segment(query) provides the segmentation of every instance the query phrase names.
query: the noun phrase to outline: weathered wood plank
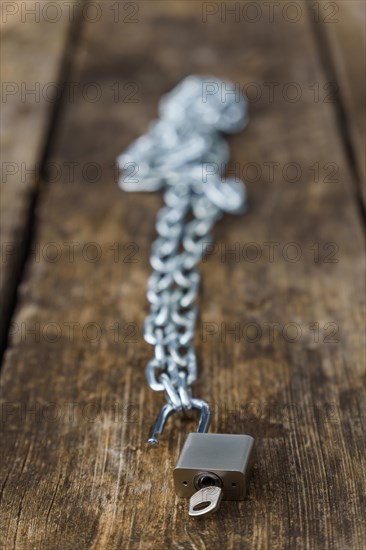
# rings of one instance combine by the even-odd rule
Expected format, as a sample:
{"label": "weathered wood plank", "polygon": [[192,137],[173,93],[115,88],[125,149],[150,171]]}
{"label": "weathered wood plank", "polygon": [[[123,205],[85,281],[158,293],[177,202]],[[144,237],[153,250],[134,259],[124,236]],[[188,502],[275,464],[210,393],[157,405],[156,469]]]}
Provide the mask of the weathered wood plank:
{"label": "weathered wood plank", "polygon": [[62,2],[58,11],[47,2],[38,2],[31,0],[24,2],[18,0],[11,2],[3,2],[1,9],[1,70],[2,82],[1,105],[1,134],[2,168],[0,209],[1,249],[0,306],[1,325],[0,346],[5,343],[7,326],[12,307],[30,229],[29,224],[29,213],[39,180],[39,174],[51,112],[61,91],[58,80],[61,64],[70,26],[78,10],[71,15]]}
{"label": "weathered wood plank", "polygon": [[323,1],[315,4],[318,23],[328,42],[331,58],[330,62],[335,69],[338,84],[346,111],[345,116],[345,123],[348,127],[343,130],[348,132],[351,143],[349,145],[352,149],[352,162],[354,162],[359,181],[360,194],[366,205],[366,163],[365,159],[366,141],[366,110],[365,106],[366,88],[366,60],[365,56],[366,46],[366,3],[358,0],[331,2]]}
{"label": "weathered wood plank", "polygon": [[[312,29],[303,3],[301,16],[295,24],[278,14],[274,23],[264,16],[253,24],[214,13],[203,23],[200,3],[141,2],[135,23],[113,22],[113,11],[88,27],[73,80],[96,83],[103,96],[94,104],[81,95],[68,109],[59,139],[57,163],[78,162],[75,178],[50,185],[39,206],[37,243],[42,252],[55,242],[59,249],[57,261],[30,258],[2,376],[3,408],[3,443],[2,528],[7,548],[177,548],[350,548],[363,549],[366,531],[360,519],[365,472],[360,467],[364,432],[363,283],[362,234],[349,173],[332,106],[313,99],[312,82],[326,83],[317,55]],[[215,230],[218,248],[203,265],[197,344],[200,374],[194,393],[212,402],[215,413],[211,431],[252,434],[257,440],[257,457],[248,501],[240,503],[223,503],[220,514],[201,522],[188,521],[185,502],[174,497],[171,474],[185,431],[178,421],[169,426],[159,448],[147,452],[143,441],[162,400],[145,386],[144,367],[152,351],[132,329],[141,327],[146,312],[145,285],[149,273],[148,256],[160,196],[123,194],[116,188],[113,164],[116,155],[135,137],[145,130],[155,113],[159,96],[190,72],[222,76],[246,86],[251,99],[251,124],[245,132],[231,139],[233,159],[240,171],[247,172],[250,208],[245,218],[226,218]],[[129,84],[137,85],[137,104],[114,100],[115,81],[119,80],[121,93],[130,92]],[[93,185],[83,169],[93,162],[102,167],[102,176]],[[238,242],[240,258],[221,256]],[[330,179],[325,164],[337,162],[338,172]],[[224,332],[239,322],[239,339]],[[298,182],[293,180],[294,162],[302,169]],[[276,83],[273,101],[268,95],[268,82]],[[94,262],[90,242],[102,256]],[[253,250],[263,253],[259,261],[251,261]],[[299,101],[290,101],[296,89],[302,91]],[[116,259],[114,242],[120,242],[120,257]],[[257,182],[252,174],[255,168],[262,170]],[[136,251],[124,247],[135,242]],[[302,257],[294,261],[299,246]],[[254,91],[263,93],[254,101]],[[71,243],[76,255],[69,256]]]}

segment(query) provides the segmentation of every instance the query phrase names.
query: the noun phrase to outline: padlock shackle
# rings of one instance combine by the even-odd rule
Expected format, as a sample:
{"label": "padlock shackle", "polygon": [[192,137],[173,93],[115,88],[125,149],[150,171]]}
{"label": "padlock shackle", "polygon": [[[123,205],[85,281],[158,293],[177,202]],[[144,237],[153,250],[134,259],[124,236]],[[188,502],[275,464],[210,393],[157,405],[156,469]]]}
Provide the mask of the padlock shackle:
{"label": "padlock shackle", "polygon": [[199,420],[196,432],[201,433],[206,433],[208,430],[210,422],[211,414],[210,408],[207,402],[203,400],[192,398],[191,400],[192,408],[201,411],[200,413]]}
{"label": "padlock shackle", "polygon": [[[152,427],[148,442],[149,445],[155,445],[159,443],[158,436],[162,434],[166,423],[171,414],[179,410],[170,403],[166,403],[161,409]],[[191,409],[199,410],[200,414],[196,432],[199,433],[206,433],[209,426],[211,414],[209,404],[202,400],[193,398],[191,400]]]}

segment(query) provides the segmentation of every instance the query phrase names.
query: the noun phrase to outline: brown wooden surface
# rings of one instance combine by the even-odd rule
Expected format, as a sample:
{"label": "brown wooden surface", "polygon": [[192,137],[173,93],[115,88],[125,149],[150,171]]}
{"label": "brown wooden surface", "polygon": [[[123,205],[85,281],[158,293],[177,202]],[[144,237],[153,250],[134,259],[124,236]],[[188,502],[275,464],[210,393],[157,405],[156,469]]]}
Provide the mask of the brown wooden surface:
{"label": "brown wooden surface", "polygon": [[[5,343],[8,326],[8,319],[11,314],[18,280],[28,245],[33,203],[40,184],[40,172],[42,168],[42,158],[51,121],[51,114],[60,88],[52,85],[59,80],[63,56],[67,43],[70,20],[66,15],[65,10],[61,10],[57,25],[50,20],[57,15],[50,10],[48,18],[37,15],[37,8],[43,4],[30,0],[25,3],[17,0],[2,6],[1,19],[1,73],[2,87],[1,110],[1,138],[2,168],[0,214],[2,269],[0,281],[0,300],[1,308],[0,347]],[[27,11],[21,8],[26,4]]]}
{"label": "brown wooden surface", "polygon": [[[52,160],[61,166],[75,161],[75,177],[48,183],[37,204],[35,246],[45,254],[30,254],[21,285],[2,374],[2,543],[5,548],[79,549],[294,548],[364,549],[366,534],[362,516],[365,482],[364,457],[364,265],[362,225],[354,191],[356,185],[332,103],[314,98],[314,81],[323,89],[327,82],[309,9],[301,3],[302,15],[295,24],[278,15],[273,23],[265,17],[253,24],[212,16],[203,24],[200,2],[140,2],[136,23],[115,22],[107,1],[99,23],[85,22],[70,81],[80,81],[81,89],[92,82],[104,93],[94,104],[79,93],[77,101],[65,101],[58,121],[57,142]],[[145,286],[149,271],[148,256],[160,194],[123,194],[116,186],[113,165],[116,155],[145,129],[155,115],[159,97],[189,73],[211,74],[262,90],[262,99],[250,101],[251,122],[246,131],[230,139],[233,162],[245,170],[252,161],[263,171],[257,182],[248,171],[249,212],[243,217],[227,217],[214,229],[218,250],[203,263],[196,342],[200,377],[193,391],[213,404],[212,432],[249,433],[256,438],[256,461],[247,501],[238,503],[224,502],[218,514],[198,523],[187,518],[187,502],[175,497],[171,473],[185,434],[194,424],[169,423],[159,448],[146,451],[145,438],[163,399],[145,386],[144,367],[152,352],[139,333],[146,313]],[[295,81],[302,93],[300,101],[290,102],[279,92],[269,101],[267,82],[276,82],[276,91]],[[292,161],[302,167],[299,181],[291,182],[281,174]],[[103,168],[98,182],[91,183],[83,170],[94,162]],[[237,244],[243,254],[238,261],[220,255]],[[263,258],[252,262],[247,243],[257,243]],[[295,242],[302,255],[297,263],[285,258],[295,250],[288,245]],[[241,339],[223,333],[239,322]],[[215,323],[219,333],[203,338],[208,323]],[[277,163],[273,179],[266,170],[267,162]],[[58,257],[52,262],[50,243],[58,245]],[[93,343],[93,322],[103,332]],[[265,243],[276,243],[272,262]],[[96,245],[102,256],[96,261],[89,260]],[[120,82],[120,100],[114,98],[115,82]],[[134,90],[136,102],[128,102],[125,94]],[[263,331],[255,342],[251,325]],[[320,168],[319,182],[313,173],[316,162]],[[120,256],[115,258],[115,243],[120,242]],[[319,323],[319,338],[314,333],[314,323]],[[272,339],[267,324],[275,324]]]}
{"label": "brown wooden surface", "polygon": [[329,57],[336,73],[331,73],[339,86],[341,98],[345,105],[343,128],[347,140],[351,140],[349,144],[351,160],[354,166],[358,187],[364,203],[366,205],[366,167],[365,154],[366,132],[366,110],[365,106],[366,80],[365,50],[366,8],[365,1],[351,0],[338,2],[332,5],[323,0],[319,5],[324,14],[328,11],[328,16],[336,20],[335,25],[323,18],[320,23],[330,50]]}

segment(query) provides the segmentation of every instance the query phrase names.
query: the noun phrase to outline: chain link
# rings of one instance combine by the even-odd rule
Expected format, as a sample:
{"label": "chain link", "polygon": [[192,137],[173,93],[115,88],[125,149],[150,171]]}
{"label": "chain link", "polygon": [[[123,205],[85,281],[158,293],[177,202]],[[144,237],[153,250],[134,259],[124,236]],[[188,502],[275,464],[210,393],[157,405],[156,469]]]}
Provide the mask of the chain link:
{"label": "chain link", "polygon": [[223,179],[221,173],[229,157],[229,148],[221,134],[238,132],[245,126],[247,117],[245,102],[232,84],[212,77],[191,76],[185,79],[161,100],[159,106],[159,119],[151,124],[147,133],[135,141],[116,159],[121,172],[119,184],[125,191],[153,191],[164,188],[164,205],[157,215],[156,227],[157,237],[152,245],[150,261],[153,271],[147,284],[147,298],[150,304],[150,312],[144,323],[144,336],[146,341],[154,347],[154,356],[149,362],[146,368],[147,381],[151,389],[164,392],[170,411],[197,408],[197,401],[192,398],[190,386],[197,379],[197,362],[193,344],[195,323],[197,314],[196,301],[200,279],[197,265],[211,242],[211,230],[214,224],[225,212],[240,213],[246,209],[246,195],[243,183],[234,179]]}

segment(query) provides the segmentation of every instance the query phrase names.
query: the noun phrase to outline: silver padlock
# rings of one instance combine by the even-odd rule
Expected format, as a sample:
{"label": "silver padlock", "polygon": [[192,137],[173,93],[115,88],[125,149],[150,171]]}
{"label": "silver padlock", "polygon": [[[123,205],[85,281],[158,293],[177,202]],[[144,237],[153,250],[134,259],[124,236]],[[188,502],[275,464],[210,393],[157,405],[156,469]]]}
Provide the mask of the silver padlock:
{"label": "silver padlock", "polygon": [[247,496],[250,470],[252,463],[252,454],[254,439],[249,435],[189,433],[174,470],[174,477],[175,489],[178,496],[190,498],[189,515],[195,517],[201,516],[217,510],[222,499],[227,500],[242,500]]}
{"label": "silver padlock", "polygon": [[[206,402],[196,399],[192,399],[192,408],[200,410],[200,417],[196,433],[189,433],[174,469],[174,481],[176,494],[180,497],[190,498],[189,507],[189,516],[194,517],[206,516],[219,508],[221,500],[243,500],[247,495],[250,475],[253,459],[253,452],[254,440],[250,435],[220,434],[207,434],[210,417],[210,411]],[[155,423],[149,440],[150,444],[158,443],[157,436],[162,433],[167,418],[176,410],[173,405],[167,404],[162,409]]]}

